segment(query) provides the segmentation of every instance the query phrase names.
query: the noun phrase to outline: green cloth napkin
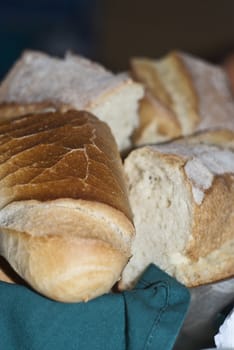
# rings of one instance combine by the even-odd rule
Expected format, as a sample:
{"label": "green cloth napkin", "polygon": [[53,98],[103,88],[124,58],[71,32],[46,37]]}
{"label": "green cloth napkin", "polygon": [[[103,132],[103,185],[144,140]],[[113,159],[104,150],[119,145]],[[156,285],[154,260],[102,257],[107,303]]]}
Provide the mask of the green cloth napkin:
{"label": "green cloth napkin", "polygon": [[0,350],[86,350],[156,350],[167,350],[172,349],[186,313],[190,298],[188,290],[182,285],[154,265],[150,265],[135,288],[136,289],[118,294],[107,294],[86,303],[66,304],[50,300],[23,286],[0,282]]}

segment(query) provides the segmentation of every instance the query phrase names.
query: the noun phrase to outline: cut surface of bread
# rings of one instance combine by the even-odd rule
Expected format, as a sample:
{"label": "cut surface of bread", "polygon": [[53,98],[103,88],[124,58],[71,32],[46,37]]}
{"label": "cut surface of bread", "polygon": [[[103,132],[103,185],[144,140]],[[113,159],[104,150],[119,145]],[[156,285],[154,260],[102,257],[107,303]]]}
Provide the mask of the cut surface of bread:
{"label": "cut surface of bread", "polygon": [[131,254],[131,241],[134,234],[132,219],[121,161],[116,144],[108,126],[87,112],[69,111],[65,113],[54,112],[29,115],[0,124],[0,181],[1,185],[0,218],[0,253],[10,264],[17,273],[39,292],[53,299],[68,302],[85,301],[109,291],[118,279]]}
{"label": "cut surface of bread", "polygon": [[120,284],[121,289],[132,287],[144,270],[150,263],[154,263],[189,287],[195,286],[225,278],[234,275],[234,200],[234,153],[230,150],[204,144],[180,144],[175,142],[163,145],[143,147],[132,152],[125,160],[125,169],[127,176],[130,200],[133,212],[136,234],[133,244],[132,251],[133,256],[124,270]]}
{"label": "cut surface of bread", "polygon": [[116,75],[108,71],[98,64],[76,55],[68,54],[62,59],[51,57],[43,53],[31,51],[26,51],[13,67],[0,86],[0,115],[1,119],[5,119],[27,113],[46,110],[53,108],[57,110],[64,111],[69,109],[86,110],[91,112],[110,126],[115,137],[120,150],[130,147],[130,137],[133,131],[138,125],[138,100],[143,96],[143,88],[138,84],[133,82],[131,78],[126,74],[121,73]]}
{"label": "cut surface of bread", "polygon": [[[213,65],[187,54],[179,52],[172,52],[163,58],[156,60],[145,58],[138,58],[132,59],[131,64],[132,76],[138,81],[144,84],[146,91],[145,99],[150,107],[142,103],[140,107],[140,119],[141,123],[135,134],[134,143],[139,144],[158,142],[169,140],[177,137],[180,135],[189,135],[196,131],[214,128],[223,128],[234,130],[234,102],[227,75],[224,70],[220,67]],[[163,132],[159,129],[164,119],[164,125]],[[174,128],[171,127],[171,123],[174,119]]]}

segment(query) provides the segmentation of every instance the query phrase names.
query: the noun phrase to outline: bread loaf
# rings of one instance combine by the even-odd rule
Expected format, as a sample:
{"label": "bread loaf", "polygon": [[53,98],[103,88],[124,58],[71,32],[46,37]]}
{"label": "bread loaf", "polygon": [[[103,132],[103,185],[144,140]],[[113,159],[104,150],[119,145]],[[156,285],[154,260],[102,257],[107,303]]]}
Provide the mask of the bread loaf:
{"label": "bread loaf", "polygon": [[66,302],[85,301],[109,291],[118,279],[131,254],[131,243],[134,232],[121,161],[116,144],[108,126],[87,112],[69,111],[65,113],[49,113],[30,115],[9,121],[0,124],[0,241],[0,253],[11,265],[15,271],[39,292],[53,299]]}
{"label": "bread loaf", "polygon": [[13,67],[0,86],[0,114],[1,118],[9,118],[22,114],[46,111],[56,109],[64,112],[69,109],[86,110],[91,112],[110,126],[120,150],[126,149],[131,145],[130,137],[139,123],[137,110],[138,108],[138,100],[143,96],[143,90],[142,86],[132,81],[127,74],[119,74],[115,75],[105,69],[100,65],[78,56],[68,53],[64,59],[55,58],[39,52],[26,51]]}
{"label": "bread loaf", "polygon": [[142,144],[160,142],[170,140],[181,135],[188,135],[200,130],[225,128],[234,131],[234,102],[228,78],[226,73],[221,67],[210,64],[192,56],[179,52],[171,52],[164,58],[157,60],[140,58],[136,58],[131,61],[131,68],[133,77],[138,81],[144,84],[146,88],[146,93],[140,105],[140,116],[141,120],[139,128],[135,131],[134,140],[135,144]]}
{"label": "bread loaf", "polygon": [[130,153],[125,162],[125,168],[136,230],[136,235],[132,249],[133,256],[124,270],[120,284],[121,289],[132,286],[149,263],[154,263],[189,287],[195,286],[229,277],[234,275],[234,154],[231,150],[212,145],[195,143],[190,144],[172,142],[164,145],[142,147]]}

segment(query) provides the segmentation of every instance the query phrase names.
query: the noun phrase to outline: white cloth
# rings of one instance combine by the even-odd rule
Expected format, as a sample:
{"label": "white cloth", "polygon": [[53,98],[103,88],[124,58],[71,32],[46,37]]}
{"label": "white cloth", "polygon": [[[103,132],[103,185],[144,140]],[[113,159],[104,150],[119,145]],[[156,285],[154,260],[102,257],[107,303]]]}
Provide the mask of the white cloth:
{"label": "white cloth", "polygon": [[224,322],[221,326],[218,333],[215,337],[215,344],[218,349],[234,349],[234,307],[233,309],[229,315],[227,317]]}

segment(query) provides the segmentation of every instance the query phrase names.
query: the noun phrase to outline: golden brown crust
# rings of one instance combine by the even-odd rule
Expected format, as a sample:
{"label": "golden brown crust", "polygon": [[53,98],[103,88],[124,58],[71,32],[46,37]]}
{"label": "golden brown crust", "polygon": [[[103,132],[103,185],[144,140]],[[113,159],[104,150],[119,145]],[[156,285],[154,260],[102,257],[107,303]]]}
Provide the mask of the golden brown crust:
{"label": "golden brown crust", "polygon": [[19,103],[0,103],[0,123],[9,120],[22,116],[29,114],[44,113],[51,111],[57,111],[64,112],[71,108],[69,108],[69,106],[56,104],[56,106],[53,102],[47,101],[43,101],[45,102],[37,103]]}
{"label": "golden brown crust", "polygon": [[[138,124],[138,116],[137,111],[138,101],[143,95],[143,87],[130,79],[129,75],[124,73],[114,74],[97,63],[92,62],[82,57],[67,53],[63,59],[49,56],[41,52],[30,51],[26,51],[14,65],[0,85],[0,120],[9,119],[16,116],[32,113],[45,112],[46,109],[64,112],[71,109],[79,110],[85,110],[95,114],[98,118],[106,122],[111,128],[120,150],[124,152],[130,145],[130,138],[134,129]],[[125,113],[125,118],[121,117]]]}
{"label": "golden brown crust", "polygon": [[[205,256],[214,250],[218,248],[227,241],[233,239],[234,218],[233,214],[234,208],[232,209],[233,205],[234,187],[234,175],[226,173],[222,175],[216,175],[213,180],[212,187],[206,191],[205,198],[201,206],[194,204],[194,218],[192,231],[193,233],[193,239],[190,243],[187,249],[187,253],[189,257],[196,260],[200,257]],[[176,143],[190,145],[204,144],[218,146],[224,148],[234,149],[234,132],[230,130],[221,129],[217,130],[209,130],[201,132],[176,140]]]}
{"label": "golden brown crust", "polygon": [[179,53],[180,52],[173,51],[167,55],[166,59],[168,58],[169,62],[171,61],[172,68],[174,65],[174,70],[180,75],[180,79],[178,79],[177,83],[183,82],[183,87],[185,95],[189,100],[190,105],[193,112],[189,116],[189,118],[193,120],[193,124],[192,122],[194,128],[198,125],[201,119],[201,117],[199,114],[199,100],[197,92],[195,87],[193,81],[192,77],[183,60],[183,59]]}
{"label": "golden brown crust", "polygon": [[204,141],[204,146],[199,143],[189,144],[189,137],[187,143],[175,142],[141,147],[131,152],[125,161],[125,167],[136,228],[136,237],[132,246],[133,255],[123,272],[123,276],[119,285],[121,289],[133,286],[145,268],[151,261],[189,287],[211,282],[234,276],[234,172],[234,154],[228,149],[211,146]]}
{"label": "golden brown crust", "polygon": [[191,261],[194,263],[187,265],[180,265],[177,272],[177,278],[188,287],[196,287],[204,284],[217,282],[218,281],[234,277],[234,257],[233,253],[234,247],[234,240],[232,240],[227,242],[216,250],[210,253],[206,257],[201,258],[197,261]]}
{"label": "golden brown crust", "polygon": [[164,85],[153,61],[145,58],[136,58],[131,60],[131,69],[133,78],[137,81],[141,82],[145,87],[146,91],[145,95],[140,102],[139,108],[140,124],[133,134],[133,142],[136,144],[154,142],[155,136],[157,134],[166,139],[176,137],[181,134],[181,127],[172,107],[173,102],[170,96],[164,87]]}
{"label": "golden brown crust", "polygon": [[[152,141],[153,143],[156,134],[159,133],[165,139],[177,137],[181,134],[181,129],[180,125],[173,112],[165,106],[158,101],[152,99],[152,97],[147,93],[140,101],[139,108],[140,126],[135,131],[133,135],[133,140],[134,144],[143,143],[145,138],[144,134],[146,133],[147,143],[151,142],[149,134],[147,132],[147,128],[154,126],[154,130],[151,130],[152,136]],[[154,122],[156,118],[157,122]]]}
{"label": "golden brown crust", "polygon": [[167,56],[160,60],[155,60],[143,58],[136,58],[131,61],[131,68],[133,77],[144,85],[146,90],[145,98],[141,101],[140,112],[141,123],[134,136],[134,143],[139,144],[154,142],[159,142],[177,137],[182,134],[191,133],[200,122],[198,97],[189,71],[184,63],[182,58],[178,52],[170,52]]}
{"label": "golden brown crust", "polygon": [[165,89],[160,76],[157,71],[156,67],[153,61],[149,59],[145,58],[133,58],[130,62],[132,73],[133,78],[140,82],[144,84],[148,93],[152,96],[156,98],[170,109],[171,109],[173,103],[171,97]]}
{"label": "golden brown crust", "polygon": [[[191,230],[188,242],[183,253],[187,263],[179,264],[175,274],[177,278],[188,287],[193,287],[213,282],[234,276],[234,200],[234,173],[225,173],[219,175],[215,174],[210,188],[204,191],[204,198],[201,204],[198,205],[193,198],[192,191],[193,185],[186,174],[185,167],[188,159],[179,155],[168,152],[161,152],[157,148],[151,147],[141,148],[147,152],[157,152],[157,159],[163,159],[164,162],[180,169],[184,179],[184,184],[191,194],[192,204],[192,215]],[[229,145],[229,137],[232,138],[234,132],[222,130],[221,131],[207,132],[207,139],[205,133],[201,137],[203,143],[209,145],[221,145],[224,149],[227,142]],[[175,147],[177,143],[192,145],[194,143],[194,147],[201,142],[199,134],[197,137],[190,136],[194,142],[189,142],[190,137],[185,141],[174,142]]]}
{"label": "golden brown crust", "polygon": [[31,114],[0,124],[0,182],[1,186],[0,219],[0,252],[10,263],[17,273],[39,292],[54,299],[67,302],[85,301],[109,291],[120,275],[131,254],[130,250],[131,242],[134,231],[121,161],[117,146],[108,126],[87,112],[69,111],[65,113],[54,112],[39,114]]}
{"label": "golden brown crust", "polygon": [[209,270],[206,265],[205,268],[206,270],[207,268],[207,272],[209,271],[210,274],[205,276],[202,273],[196,272],[195,277],[192,281],[190,277],[188,277],[187,282],[184,282],[188,288],[198,287],[203,285],[206,284],[219,282],[226,279],[233,278],[234,276],[234,271],[233,267],[234,263],[231,256],[228,256],[228,259],[225,259],[225,263],[222,263],[222,269],[221,267],[217,265],[219,268],[219,270],[211,269]]}
{"label": "golden brown crust", "polygon": [[[9,239],[8,247],[9,251],[6,254],[6,258],[11,260],[11,264],[16,271],[34,288],[39,292],[55,300],[66,302],[86,301],[110,290],[113,285],[118,279],[121,273],[123,266],[127,263],[128,257],[121,251],[112,247],[111,245],[99,239],[95,239],[83,238],[66,235],[62,236],[48,235],[32,238],[28,233],[5,229],[1,229],[4,236],[4,244]],[[11,250],[16,251],[16,256],[9,257]]]}
{"label": "golden brown crust", "polygon": [[86,112],[69,111],[63,114],[55,113],[50,113],[31,115],[0,124],[0,145],[1,159],[0,174],[2,191],[7,189],[9,193],[3,204],[6,205],[9,201],[18,200],[35,199],[43,201],[61,198],[77,198],[102,202],[124,212],[127,217],[131,219],[131,213],[129,205],[119,153],[109,128],[106,124]]}
{"label": "golden brown crust", "polygon": [[[175,51],[170,53],[161,59],[156,60],[144,58],[135,58],[132,62],[131,66],[133,77],[144,84],[147,92],[151,97],[148,102],[156,101],[169,110],[168,117],[171,113],[180,125],[180,134],[187,135],[199,130],[204,130],[212,128],[222,128],[233,129],[233,102],[227,77],[224,71],[221,67],[211,65],[196,58],[180,52]],[[148,121],[148,134],[144,129],[142,132],[141,127],[145,127],[145,122],[140,126],[135,139],[137,144],[143,144],[164,141],[158,136],[163,136],[155,126],[160,122],[160,109],[154,116],[149,114]],[[177,137],[178,133],[174,135],[168,134],[167,140]],[[164,118],[168,118],[165,113]],[[142,118],[143,122],[147,118]],[[153,137],[153,128],[155,132]],[[161,114],[163,110],[161,107]],[[152,130],[150,128],[151,124]]]}
{"label": "golden brown crust", "polygon": [[[193,218],[191,228],[191,238],[185,252],[189,259],[191,259],[195,261],[202,257],[205,257],[220,247],[227,242],[232,240],[234,236],[234,200],[234,174],[229,173],[225,173],[221,175],[214,175],[214,178],[211,187],[204,192],[204,200],[198,205],[193,199]],[[188,178],[185,172],[184,168],[187,162],[186,158],[181,157],[177,154],[163,153],[157,152],[157,158],[162,159],[168,164],[180,168],[183,174],[184,183],[188,190],[192,193],[192,183]]]}
{"label": "golden brown crust", "polygon": [[100,239],[104,242],[108,243],[117,249],[130,256],[130,250],[131,240],[134,234],[134,229],[132,224],[123,213],[103,203],[78,199],[58,199],[44,202],[35,200],[29,200],[14,202],[3,208],[0,213],[0,227],[6,229],[21,232],[25,232],[33,237],[50,236],[52,235],[61,236],[68,233],[70,237],[74,237],[94,239]]}
{"label": "golden brown crust", "polygon": [[192,240],[187,248],[186,253],[190,258],[196,260],[207,255],[211,252],[221,247],[226,242],[233,239],[234,233],[234,208],[233,204],[234,192],[234,175],[230,174],[223,174],[222,176],[216,175],[213,181],[212,186],[206,193],[202,205],[194,205],[194,211],[192,229]]}
{"label": "golden brown crust", "polygon": [[[193,201],[191,232],[190,238],[184,252],[185,256],[189,259],[186,265],[180,264],[176,275],[187,287],[195,287],[200,285],[214,282],[234,276],[234,256],[233,252],[234,246],[234,200],[234,175],[230,173],[226,173],[221,175],[215,175],[211,187],[205,193],[202,204],[198,205]],[[180,158],[179,155],[158,153],[156,157],[161,158],[169,164],[177,166],[183,171],[184,183],[188,190],[192,192],[192,184],[187,177],[184,170],[186,159]],[[226,132],[213,135],[211,131],[210,138],[208,143],[204,134],[202,138],[205,144],[214,144],[212,141],[216,140],[216,135],[224,147]]]}

